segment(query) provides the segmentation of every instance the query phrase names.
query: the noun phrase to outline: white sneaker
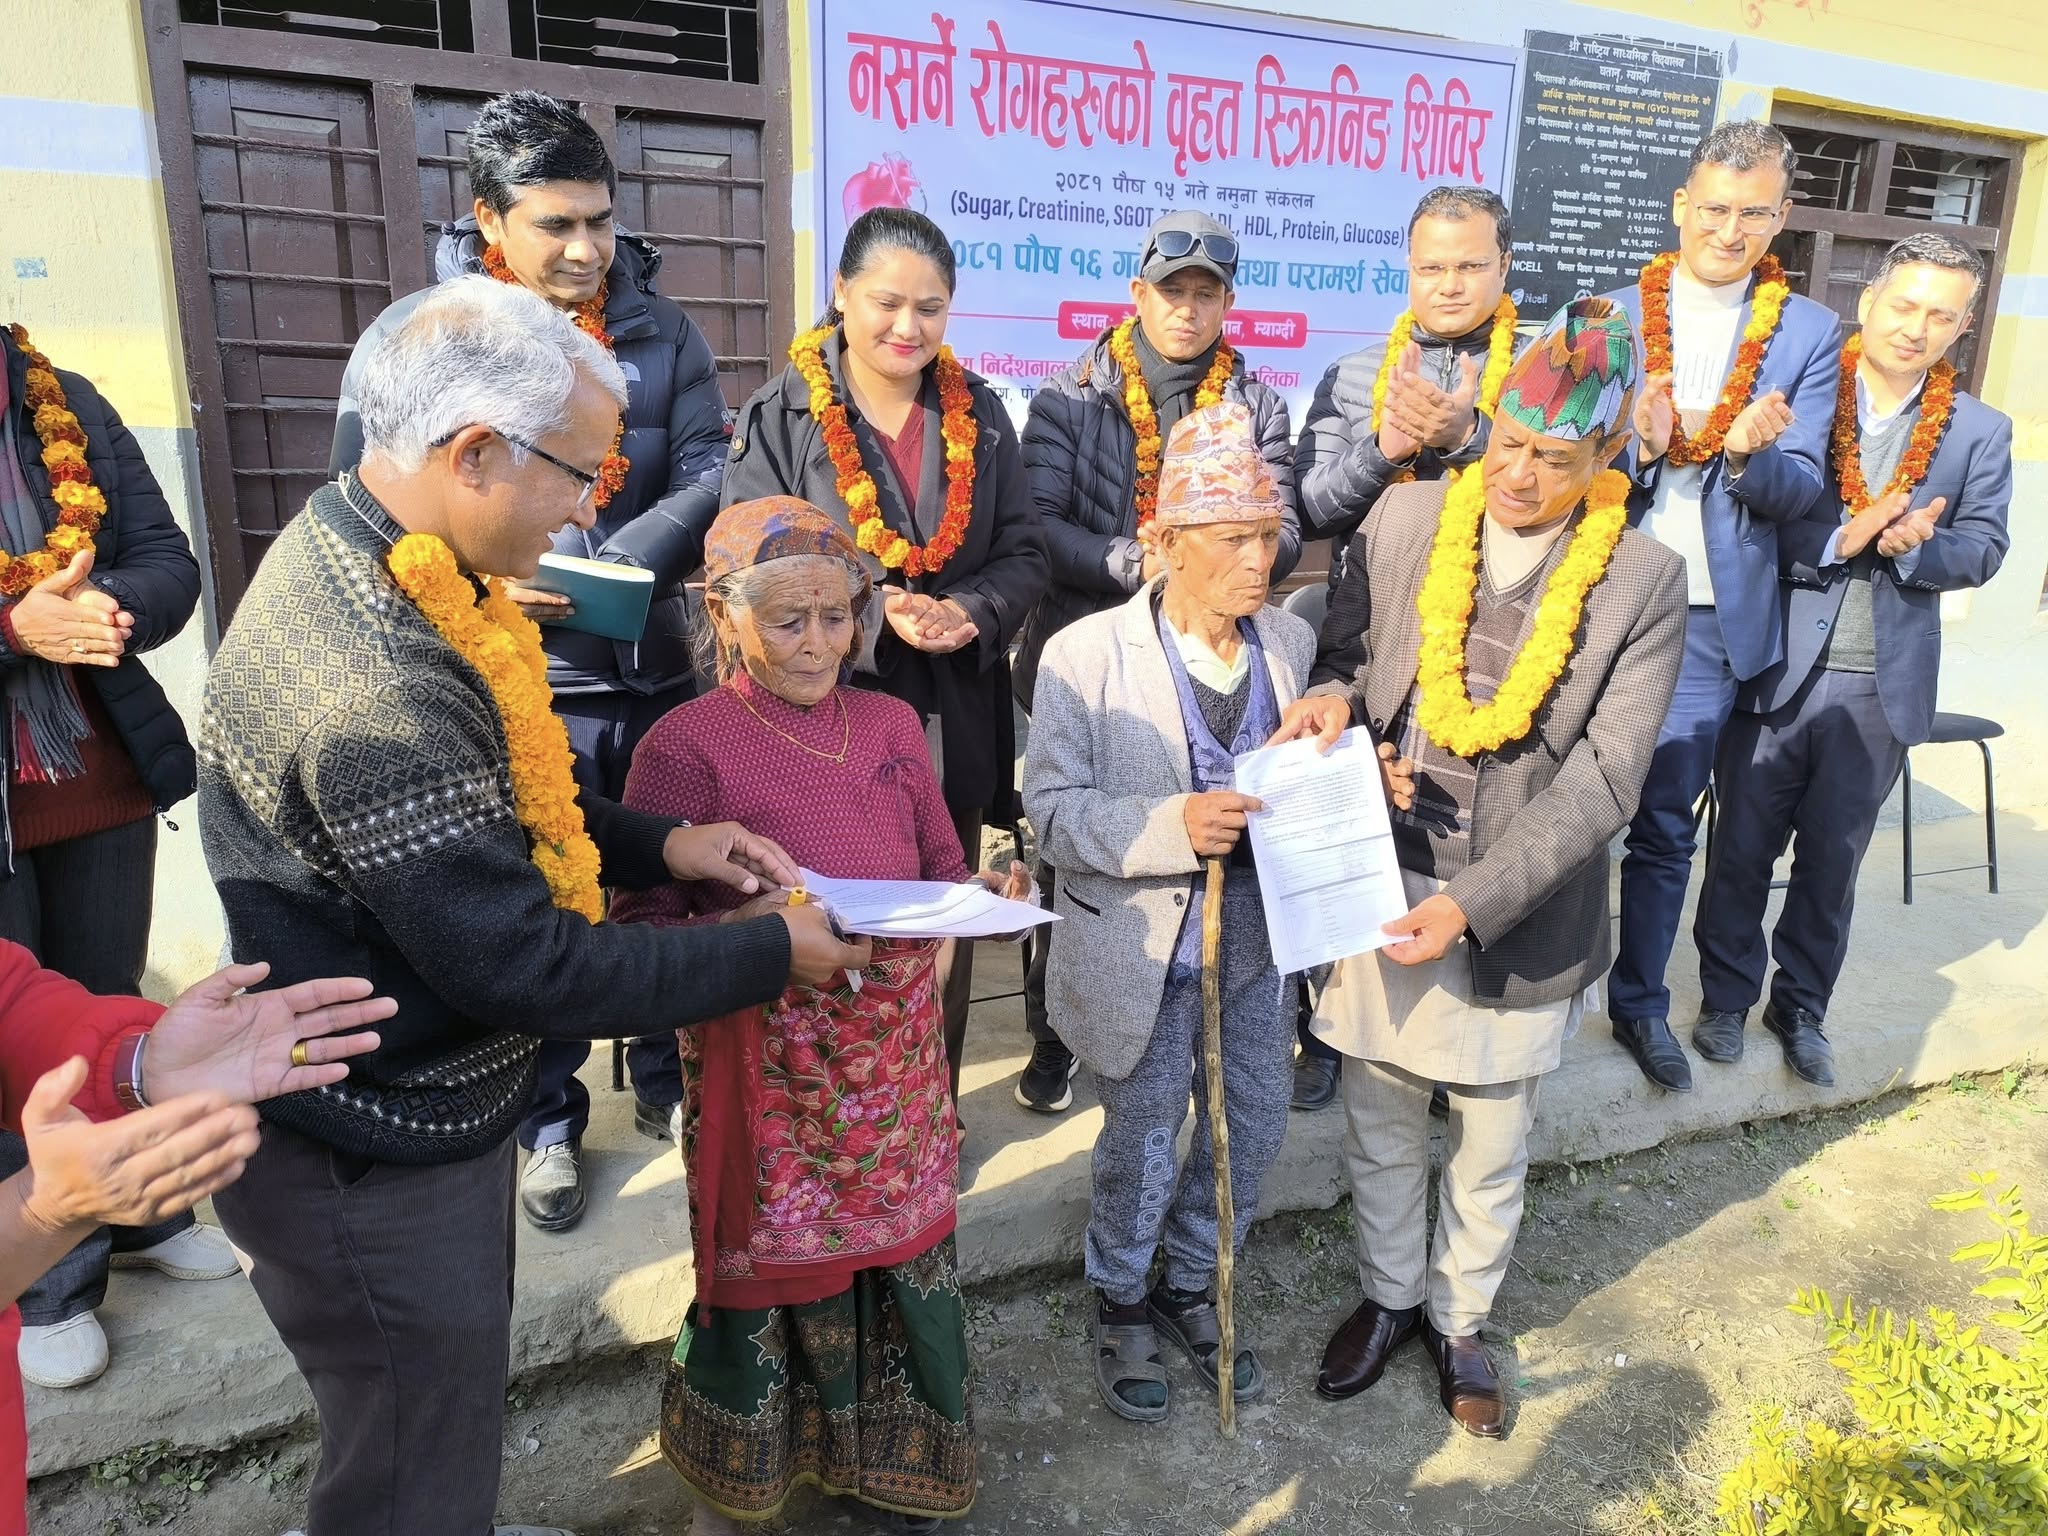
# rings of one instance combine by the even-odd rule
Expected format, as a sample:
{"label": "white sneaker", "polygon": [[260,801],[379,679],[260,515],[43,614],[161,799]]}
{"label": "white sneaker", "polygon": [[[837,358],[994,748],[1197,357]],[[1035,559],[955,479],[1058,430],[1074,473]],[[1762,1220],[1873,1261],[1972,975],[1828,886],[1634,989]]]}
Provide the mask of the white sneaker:
{"label": "white sneaker", "polygon": [[211,1280],[227,1278],[240,1272],[234,1249],[224,1234],[218,1228],[195,1223],[153,1246],[135,1251],[114,1253],[110,1260],[113,1268],[154,1268],[175,1280]]}
{"label": "white sneaker", "polygon": [[20,1374],[28,1381],[44,1387],[61,1389],[79,1386],[95,1380],[106,1371],[109,1361],[108,1342],[93,1312],[88,1311],[56,1325],[22,1326],[18,1354]]}

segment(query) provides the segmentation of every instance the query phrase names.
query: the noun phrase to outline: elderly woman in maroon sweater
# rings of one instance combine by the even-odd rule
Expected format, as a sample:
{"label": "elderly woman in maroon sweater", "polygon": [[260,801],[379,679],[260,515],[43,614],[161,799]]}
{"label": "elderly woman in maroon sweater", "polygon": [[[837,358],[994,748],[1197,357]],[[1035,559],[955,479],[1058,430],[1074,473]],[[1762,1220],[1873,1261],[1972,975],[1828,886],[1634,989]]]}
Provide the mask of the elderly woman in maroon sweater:
{"label": "elderly woman in maroon sweater", "polygon": [[257,995],[245,991],[267,975],[265,965],[231,966],[189,989],[167,1008],[136,997],[96,997],[76,982],[38,967],[28,949],[0,939],[0,1125],[26,1137],[27,1166],[0,1182],[0,1536],[23,1536],[26,1450],[21,1387],[14,1360],[19,1323],[13,1300],[86,1232],[104,1223],[145,1224],[186,1208],[235,1180],[258,1140],[253,1101],[341,1081],[346,1059],[379,1046],[372,1031],[328,1038],[389,1016],[396,1006],[389,998],[368,999],[371,983],[357,979],[315,980]]}
{"label": "elderly woman in maroon sweater", "polygon": [[[857,1497],[913,1530],[968,1511],[976,1484],[962,1302],[952,1256],[958,1153],[931,941],[875,941],[872,962],[856,981],[824,990],[794,985],[771,1005],[682,1031],[683,1137],[696,1258],[697,1304],[677,1343],[662,1410],[661,1446],[696,1498],[698,1536],[775,1515],[798,1482]],[[969,871],[913,708],[881,693],[842,686],[870,589],[857,549],[832,518],[796,498],[775,497],[729,507],[706,541],[708,666],[720,686],[668,714],[639,745],[625,792],[631,808],[703,822],[743,816],[805,868],[837,878],[962,881]],[[698,923],[751,916],[789,898],[778,891],[742,905],[738,893],[698,882],[618,899],[619,922]],[[981,879],[1018,897],[1029,893],[1023,865]]]}

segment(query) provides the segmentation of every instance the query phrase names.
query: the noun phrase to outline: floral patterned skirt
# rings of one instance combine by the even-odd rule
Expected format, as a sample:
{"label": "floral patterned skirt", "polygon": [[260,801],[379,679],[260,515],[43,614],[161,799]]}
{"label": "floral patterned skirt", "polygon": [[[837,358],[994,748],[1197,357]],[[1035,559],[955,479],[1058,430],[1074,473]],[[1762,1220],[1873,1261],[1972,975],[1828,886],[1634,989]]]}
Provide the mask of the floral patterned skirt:
{"label": "floral patterned skirt", "polygon": [[949,1237],[912,1261],[857,1273],[849,1290],[823,1301],[750,1310],[711,1307],[709,1324],[685,1323],[667,1370],[659,1431],[663,1453],[696,1497],[730,1518],[766,1519],[778,1514],[793,1489],[806,1482],[889,1511],[926,1516],[963,1516],[973,1504],[977,1461],[967,1389],[969,1365],[953,1241]]}

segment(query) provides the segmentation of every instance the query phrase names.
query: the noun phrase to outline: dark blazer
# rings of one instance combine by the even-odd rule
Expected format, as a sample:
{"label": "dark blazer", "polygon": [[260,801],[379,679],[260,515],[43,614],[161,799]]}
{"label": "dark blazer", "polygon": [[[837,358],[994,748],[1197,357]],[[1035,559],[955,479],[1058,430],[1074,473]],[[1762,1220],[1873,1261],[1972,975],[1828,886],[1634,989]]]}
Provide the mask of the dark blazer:
{"label": "dark blazer", "polygon": [[[877,580],[957,601],[977,626],[979,639],[955,653],[934,656],[904,644],[874,613],[866,638],[874,673],[857,672],[852,680],[906,700],[930,724],[936,719],[940,777],[947,804],[956,812],[984,812],[1006,821],[1014,813],[1014,732],[1006,657],[1009,646],[1047,585],[1046,542],[1006,409],[980,378],[969,372],[977,434],[971,519],[961,546],[936,573],[912,580],[869,561]],[[852,526],[819,424],[810,414],[808,386],[793,365],[754,394],[742,408],[724,475],[722,505],[783,494],[800,497]],[[923,461],[914,514],[879,439],[849,403],[848,415],[876,489],[885,524],[917,544],[937,531],[945,504],[944,449],[937,389],[927,369],[922,402],[924,416]],[[840,337],[835,333],[823,351],[835,379],[840,379]]]}
{"label": "dark blazer", "polygon": [[[1445,888],[1467,917],[1474,993],[1496,1007],[1530,1007],[1567,999],[1604,975],[1610,960],[1609,843],[1632,819],[1682,660],[1687,605],[1683,560],[1631,528],[1623,533],[1604,577],[1587,595],[1573,655],[1526,737],[1478,758],[1469,863]],[[1381,740],[1415,683],[1422,632],[1417,600],[1448,484],[1440,480],[1398,485],[1383,496],[1350,546],[1343,576],[1323,626],[1309,692],[1348,696],[1354,718]],[[1534,603],[1516,645],[1526,642],[1537,609]]]}
{"label": "dark blazer", "polygon": [[[655,573],[655,599],[640,641],[629,643],[546,624],[541,627],[555,693],[627,692],[646,695],[678,687],[692,677],[683,582],[701,566],[704,538],[718,508],[718,490],[731,425],[709,343],[677,304],[655,290],[661,253],[636,237],[620,231],[609,276],[604,320],[629,388],[622,451],[630,463],[627,479],[589,532],[568,525],[554,539],[555,552],[647,568]],[[388,305],[357,342],[341,387],[329,475],[358,464],[363,444],[353,391],[355,372],[370,346],[409,315],[428,289]],[[445,226],[436,257],[437,279],[482,272],[482,244],[473,217]]]}
{"label": "dark blazer", "polygon": [[[159,812],[194,793],[197,776],[196,756],[179,715],[140,657],[179,634],[192,615],[202,587],[198,563],[136,441],[106,399],[84,377],[59,368],[58,377],[87,441],[86,462],[108,505],[96,536],[91,583],[118,600],[135,619],[134,633],[118,667],[75,667],[74,679],[93,686]],[[54,527],[57,511],[25,401],[27,362],[4,327],[0,327],[0,355],[8,371],[10,408],[17,413],[19,459],[29,488],[43,504],[46,521]],[[0,743],[0,805],[4,805],[4,784],[12,782],[12,744]],[[0,874],[12,869],[11,838],[0,815]],[[25,665],[26,659],[0,644],[0,669]]]}
{"label": "dark blazer", "polygon": [[[1135,537],[1136,436],[1123,399],[1124,379],[1104,332],[1073,366],[1051,377],[1033,394],[1021,441],[1022,457],[1044,527],[1052,582],[1025,625],[1016,662],[1015,695],[1030,710],[1040,656],[1047,639],[1081,617],[1120,606],[1141,587],[1142,558]],[[1285,502],[1280,543],[1270,578],[1277,583],[1291,573],[1300,559],[1302,540],[1294,493],[1294,468],[1287,406],[1278,393],[1248,372],[1241,351],[1222,398],[1250,410],[1257,445]]]}
{"label": "dark blazer", "polygon": [[[1784,391],[1795,421],[1772,447],[1750,458],[1740,477],[1731,477],[1719,454],[1701,467],[1704,534],[1716,607],[1731,667],[1737,680],[1754,677],[1785,654],[1779,601],[1776,526],[1806,515],[1821,495],[1837,385],[1841,325],[1833,311],[1796,293],[1788,298],[1760,369],[1753,396]],[[1636,522],[1650,509],[1665,460],[1637,470],[1633,437],[1618,463],[1633,474],[1630,516]],[[1631,286],[1608,296],[1628,311],[1642,355],[1641,288]],[[1740,336],[1728,359],[1732,369]]]}
{"label": "dark blazer", "polygon": [[[2012,424],[2008,416],[1959,391],[1952,415],[1930,464],[1928,477],[1911,495],[1914,508],[1946,498],[1934,537],[1902,557],[1877,560],[1870,585],[1879,695],[1891,731],[1908,747],[1927,740],[1935,714],[1941,646],[1940,593],[1980,587],[1997,572],[2009,545],[2008,509],[2012,491]],[[1840,523],[1841,495],[1831,467],[1826,494],[1811,515],[1778,528],[1787,656],[1738,689],[1738,708],[1764,714],[1787,704],[1817,665],[1849,584],[1847,564],[1820,564]]]}

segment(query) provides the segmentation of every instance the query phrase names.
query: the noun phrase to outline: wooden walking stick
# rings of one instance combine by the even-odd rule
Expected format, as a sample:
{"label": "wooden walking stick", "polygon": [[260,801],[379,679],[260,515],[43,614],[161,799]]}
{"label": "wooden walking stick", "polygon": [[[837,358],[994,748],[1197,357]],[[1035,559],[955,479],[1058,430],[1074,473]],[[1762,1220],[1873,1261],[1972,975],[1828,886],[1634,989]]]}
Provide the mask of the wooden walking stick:
{"label": "wooden walking stick", "polygon": [[1225,866],[1221,857],[1209,857],[1206,864],[1206,887],[1202,918],[1202,965],[1203,1049],[1215,1183],[1217,1218],[1216,1304],[1219,1323],[1218,1376],[1219,1428],[1225,1439],[1236,1437],[1235,1397],[1234,1262],[1234,1206],[1231,1180],[1223,1071],[1220,954],[1221,924]]}

